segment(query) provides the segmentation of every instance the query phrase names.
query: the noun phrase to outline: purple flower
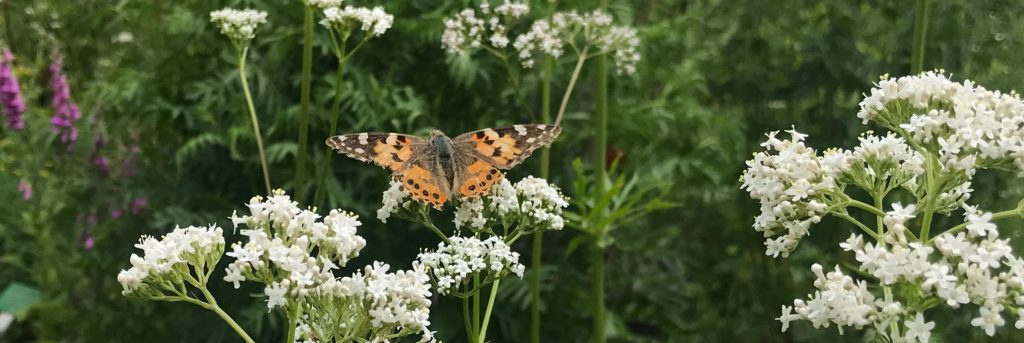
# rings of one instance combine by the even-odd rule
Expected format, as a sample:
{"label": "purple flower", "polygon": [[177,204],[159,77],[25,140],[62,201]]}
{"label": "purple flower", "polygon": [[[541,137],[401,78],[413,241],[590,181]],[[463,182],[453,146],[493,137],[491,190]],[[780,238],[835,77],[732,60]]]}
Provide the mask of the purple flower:
{"label": "purple flower", "polygon": [[94,144],[94,148],[91,156],[91,160],[94,165],[98,168],[100,173],[104,176],[109,175],[110,170],[109,161],[107,157],[103,156],[100,152],[105,143],[102,135],[98,135]]}
{"label": "purple flower", "polygon": [[122,213],[123,212],[119,209],[112,209],[110,212],[110,217],[113,219],[118,219],[121,217]]}
{"label": "purple flower", "polygon": [[18,188],[19,192],[21,192],[24,200],[28,200],[32,198],[33,191],[32,188],[31,184],[30,184],[23,179],[19,182]]}
{"label": "purple flower", "polygon": [[142,211],[148,208],[148,203],[147,199],[142,197],[138,197],[133,200],[131,204],[131,210],[132,214],[138,214]]}
{"label": "purple flower", "polygon": [[81,118],[81,113],[71,97],[67,79],[62,70],[62,58],[56,57],[50,66],[51,77],[50,86],[53,92],[52,105],[56,111],[51,119],[52,128],[54,132],[60,133],[61,142],[67,144],[69,150],[77,139],[78,133],[75,122]]}
{"label": "purple flower", "polygon": [[2,57],[0,57],[0,109],[7,117],[8,125],[17,130],[24,129],[24,121],[23,114],[25,111],[25,103],[21,93],[19,84],[13,72],[13,55],[8,49],[4,49]]}
{"label": "purple flower", "polygon": [[83,246],[86,251],[91,251],[94,247],[94,238],[92,234],[87,233],[85,238],[84,241]]}

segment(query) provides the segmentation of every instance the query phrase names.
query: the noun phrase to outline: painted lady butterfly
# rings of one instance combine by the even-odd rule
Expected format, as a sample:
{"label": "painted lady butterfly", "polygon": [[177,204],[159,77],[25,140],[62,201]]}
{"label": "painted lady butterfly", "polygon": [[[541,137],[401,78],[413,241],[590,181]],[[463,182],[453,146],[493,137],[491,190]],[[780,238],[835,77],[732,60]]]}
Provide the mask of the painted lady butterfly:
{"label": "painted lady butterfly", "polygon": [[391,170],[393,178],[401,183],[414,199],[440,209],[456,192],[463,199],[474,198],[488,193],[493,185],[504,177],[498,169],[507,170],[521,163],[535,150],[554,141],[562,130],[557,126],[537,124],[526,124],[496,129],[484,129],[463,134],[452,139],[435,129],[429,139],[396,133],[361,133],[341,135],[328,138],[326,144],[337,151],[357,160],[374,163]]}

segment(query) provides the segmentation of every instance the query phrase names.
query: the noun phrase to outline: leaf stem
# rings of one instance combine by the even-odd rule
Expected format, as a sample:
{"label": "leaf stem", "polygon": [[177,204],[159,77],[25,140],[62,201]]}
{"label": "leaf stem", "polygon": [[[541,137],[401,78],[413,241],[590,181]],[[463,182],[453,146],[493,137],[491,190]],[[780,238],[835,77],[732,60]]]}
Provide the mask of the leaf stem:
{"label": "leaf stem", "polygon": [[568,102],[570,98],[579,75],[582,69],[582,67],[587,57],[587,51],[589,47],[584,47],[582,51],[581,51],[568,85],[564,93],[554,124],[555,126],[559,126],[562,119],[563,119]]}
{"label": "leaf stem", "polygon": [[306,3],[304,7],[303,45],[300,94],[299,123],[299,133],[296,160],[296,167],[294,185],[295,198],[301,202],[305,200],[305,177],[308,142],[308,136],[310,116],[309,109],[311,89],[311,78],[313,47],[313,29],[314,25],[313,20],[313,7]]}
{"label": "leaf stem", "polygon": [[487,329],[495,300],[499,285],[501,279],[497,279],[493,281],[489,296],[488,304],[487,304],[484,316],[482,325],[480,329],[478,338],[477,343],[484,343],[486,338],[487,333]]}
{"label": "leaf stem", "polygon": [[[335,47],[335,52],[339,59],[335,79],[335,93],[332,110],[330,129],[328,137],[335,136],[337,129],[337,125],[340,115],[340,109],[342,100],[343,80],[347,58],[343,57],[346,53],[347,37],[341,41],[340,46]],[[325,179],[331,165],[332,158],[334,154],[331,150],[327,150],[317,173],[317,177],[316,190],[313,204],[316,206],[322,206],[322,202],[326,192],[326,188]]]}
{"label": "leaf stem", "polygon": [[259,125],[252,98],[249,88],[246,75],[245,64],[248,46],[242,48],[238,61],[238,68],[244,95],[248,108],[258,149],[263,176],[267,194],[271,194],[272,191],[266,157],[261,137]]}
{"label": "leaf stem", "polygon": [[928,29],[928,21],[930,9],[929,0],[916,0],[915,5],[915,20],[911,66],[911,74],[917,74],[923,72],[924,54],[925,56],[926,37]]}
{"label": "leaf stem", "polygon": [[[1014,209],[993,213],[991,220],[997,220],[1012,217],[1019,214],[1018,209]],[[964,230],[968,224],[967,222],[958,225],[940,234],[948,234],[953,235],[960,232]],[[931,237],[925,241],[930,242],[935,239],[934,238],[938,236],[938,233],[935,237]]]}
{"label": "leaf stem", "polygon": [[[531,304],[531,343],[540,343],[540,328],[541,316],[540,312],[541,298],[540,294],[541,290],[540,283],[541,279],[543,238],[543,231],[537,231],[534,235],[533,239],[532,254],[532,273],[530,274]],[[542,123],[549,123],[551,119],[551,85],[553,77],[553,69],[554,59],[550,56],[545,56],[542,86]],[[546,146],[541,150],[540,171],[540,177],[544,179],[548,179],[550,172],[550,147]]]}

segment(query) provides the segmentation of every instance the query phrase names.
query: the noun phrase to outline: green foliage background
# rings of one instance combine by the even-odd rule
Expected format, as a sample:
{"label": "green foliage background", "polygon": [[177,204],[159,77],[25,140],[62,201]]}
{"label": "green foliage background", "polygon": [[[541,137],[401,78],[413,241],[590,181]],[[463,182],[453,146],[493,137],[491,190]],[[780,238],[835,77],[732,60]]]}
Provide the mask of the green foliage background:
{"label": "green foliage background", "polygon": [[[81,342],[121,341],[192,342],[234,341],[233,333],[212,314],[183,304],[142,302],[122,297],[114,275],[126,265],[138,235],[160,235],[177,225],[230,224],[226,217],[262,189],[259,165],[228,42],[209,22],[208,12],[226,6],[260,8],[271,14],[251,47],[249,67],[274,185],[291,190],[296,149],[302,14],[301,1],[250,1],[3,0],[3,44],[17,55],[17,72],[29,106],[25,132],[0,131],[0,286],[17,280],[41,288],[45,298],[4,339]],[[862,341],[859,331],[838,336],[834,329],[815,330],[805,323],[780,333],[778,307],[811,290],[810,263],[841,264],[851,257],[837,254],[836,243],[850,231],[845,224],[826,219],[788,260],[765,257],[761,236],[749,227],[758,207],[738,187],[737,179],[764,132],[797,126],[813,147],[850,146],[864,128],[854,114],[861,96],[881,74],[908,74],[914,13],[911,1],[610,0],[609,9],[617,19],[639,29],[643,59],[634,77],[612,76],[609,143],[626,154],[620,170],[638,174],[642,184],[663,186],[665,199],[682,206],[652,213],[614,232],[607,259],[607,294],[611,342],[715,342]],[[349,64],[340,130],[425,133],[432,127],[453,134],[484,127],[539,121],[539,70],[522,73],[526,105],[517,101],[500,62],[484,56],[450,58],[439,48],[443,17],[478,2],[432,0],[350,1],[360,6],[381,5],[396,17],[394,28],[366,45]],[[1024,2],[953,0],[933,3],[924,68],[943,68],[957,80],[970,79],[995,90],[1024,89],[1019,70],[1024,67]],[[374,215],[388,176],[378,168],[335,158],[328,188],[328,208],[342,207],[362,215],[368,247],[354,265],[380,260],[405,268],[421,248],[436,246],[436,238],[426,230],[400,222],[381,224]],[[578,232],[567,230],[545,236],[543,336],[549,342],[584,342],[590,335],[590,281],[587,255],[567,248]],[[553,147],[552,180],[568,192],[573,181],[572,159],[593,157],[593,63],[585,70],[569,108],[562,137]],[[83,110],[82,137],[73,151],[65,151],[49,128],[48,62],[55,52],[64,55],[73,95]],[[335,62],[326,30],[316,28],[310,155],[314,164],[324,156]],[[213,291],[225,308],[262,342],[278,341],[282,331],[279,313],[268,315],[259,289],[216,282]],[[491,336],[495,342],[522,342],[529,338],[529,292],[526,280],[503,284]],[[994,211],[1014,206],[1024,193],[1012,174],[979,174],[973,200]],[[974,309],[960,309],[937,317],[936,341],[989,341],[968,323]],[[444,341],[462,341],[458,302],[440,298],[432,309],[432,327]],[[136,163],[135,175],[98,175],[88,162],[94,136],[101,134],[109,140],[105,151],[117,166]],[[591,1],[532,1],[535,15],[566,9],[592,10]],[[111,209],[125,209],[136,196],[148,199],[148,210],[112,219]],[[559,98],[573,66],[568,60],[556,67],[554,96]],[[511,172],[511,180],[538,172],[537,158]],[[24,202],[16,189],[20,180],[31,180],[36,196]],[[1022,243],[1021,221],[1009,221],[1002,233]],[[994,341],[1024,341],[1010,326],[1002,328]],[[95,235],[95,249],[83,249],[83,236]],[[135,40],[120,44],[113,37],[129,32]],[[514,247],[528,259],[528,244]],[[96,225],[81,218],[97,212]],[[142,154],[132,163],[135,146]]]}

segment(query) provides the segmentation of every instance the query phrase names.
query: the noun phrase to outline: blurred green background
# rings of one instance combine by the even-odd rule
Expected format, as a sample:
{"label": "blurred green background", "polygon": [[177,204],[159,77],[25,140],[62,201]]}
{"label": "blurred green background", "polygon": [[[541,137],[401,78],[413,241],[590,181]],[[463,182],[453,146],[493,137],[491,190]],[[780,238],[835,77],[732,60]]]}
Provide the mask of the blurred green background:
{"label": "blurred green background", "polygon": [[[248,66],[274,183],[292,192],[297,133],[303,10],[301,1],[253,1],[3,0],[1,46],[11,49],[28,108],[25,131],[0,130],[0,288],[15,280],[41,289],[43,299],[0,340],[84,342],[212,342],[237,340],[212,313],[184,304],[145,302],[122,297],[116,279],[140,234],[160,235],[178,226],[218,223],[229,228],[228,215],[263,190],[258,159],[228,42],[210,22],[208,12],[227,6],[259,8],[271,14],[251,47]],[[789,260],[766,258],[761,236],[750,227],[758,205],[738,188],[737,179],[765,131],[797,127],[815,148],[850,147],[865,128],[855,116],[861,96],[881,74],[908,74],[915,12],[910,1],[610,0],[608,7],[618,22],[632,25],[640,31],[642,59],[634,76],[611,75],[609,146],[596,148],[624,152],[620,171],[638,175],[640,184],[664,186],[663,198],[682,206],[649,213],[613,232],[606,260],[610,342],[751,342],[864,341],[861,331],[838,335],[834,328],[816,330],[801,322],[783,334],[777,321],[780,306],[811,291],[810,264],[834,265],[851,259],[836,248],[851,228],[835,220],[823,220]],[[454,134],[485,127],[537,121],[516,98],[500,63],[481,54],[468,58],[448,58],[439,46],[444,17],[478,2],[430,0],[350,1],[359,6],[381,5],[395,17],[394,28],[366,45],[348,64],[340,132],[389,131],[424,134],[432,127]],[[924,65],[1002,91],[1024,88],[1020,72],[1024,65],[1024,2],[951,0],[933,3]],[[337,157],[329,179],[328,206],[360,213],[368,245],[354,266],[380,260],[405,269],[421,248],[436,246],[436,238],[425,228],[394,220],[384,225],[374,217],[389,176],[376,167]],[[545,235],[542,334],[546,342],[584,342],[589,337],[592,317],[588,254],[567,248],[578,232],[568,229]],[[572,196],[573,158],[589,163],[594,153],[594,65],[589,62],[570,104],[561,139],[552,147],[552,181]],[[49,130],[48,65],[55,54],[63,55],[73,97],[83,111],[79,142],[69,152]],[[310,155],[313,163],[324,157],[335,63],[326,30],[316,28]],[[261,289],[250,284],[234,291],[227,283],[212,283],[219,301],[261,342],[278,342],[282,332],[280,313],[267,314]],[[496,342],[521,342],[529,339],[529,290],[526,280],[503,283],[490,337]],[[1024,341],[1010,325],[991,338],[970,326],[970,309],[936,313],[935,342]],[[1024,193],[1012,173],[980,172],[972,201],[995,211],[1014,206]],[[444,341],[463,341],[459,301],[439,297],[432,308],[432,327]],[[534,16],[558,10],[593,10],[592,1],[532,1]],[[525,104],[540,104],[538,69],[522,73]],[[555,68],[554,96],[559,100],[574,61],[566,61]],[[539,173],[536,157],[509,173],[512,180]],[[1024,249],[1020,222],[1010,222],[1002,232]],[[92,161],[99,154],[110,159],[111,172],[99,172]],[[25,201],[17,187],[23,179],[33,186],[33,197]],[[529,244],[525,241],[514,247],[529,266]],[[94,141],[102,136],[106,144],[95,150]]]}

